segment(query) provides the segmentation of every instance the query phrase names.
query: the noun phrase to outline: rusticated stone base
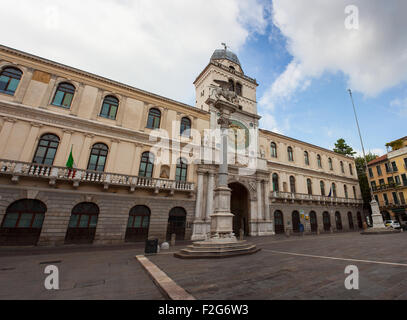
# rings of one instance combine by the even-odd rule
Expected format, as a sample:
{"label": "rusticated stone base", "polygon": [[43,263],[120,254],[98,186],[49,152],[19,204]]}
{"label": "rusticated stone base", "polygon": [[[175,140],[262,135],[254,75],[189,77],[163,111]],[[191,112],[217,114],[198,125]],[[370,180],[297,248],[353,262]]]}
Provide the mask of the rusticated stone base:
{"label": "rusticated stone base", "polygon": [[195,242],[191,245],[186,248],[181,250],[174,254],[175,257],[185,259],[195,259],[218,258],[224,258],[236,256],[240,255],[253,254],[261,250],[255,246],[257,245],[249,243],[245,240],[239,241],[214,241],[209,240],[207,241],[203,241]]}

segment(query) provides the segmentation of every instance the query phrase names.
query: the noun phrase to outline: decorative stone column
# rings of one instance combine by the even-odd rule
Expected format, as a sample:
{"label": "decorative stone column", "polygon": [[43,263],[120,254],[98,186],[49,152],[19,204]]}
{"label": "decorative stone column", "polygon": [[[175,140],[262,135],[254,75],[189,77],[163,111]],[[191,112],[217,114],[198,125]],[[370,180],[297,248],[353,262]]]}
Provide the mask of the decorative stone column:
{"label": "decorative stone column", "polygon": [[12,130],[15,122],[17,121],[13,118],[6,117],[4,120],[4,123],[1,129],[0,136],[0,157],[5,159],[4,154],[7,149],[6,148],[7,144],[9,141],[9,137]]}
{"label": "decorative stone column", "polygon": [[29,133],[27,137],[20,155],[19,160],[25,162],[31,162],[32,160],[31,156],[32,158],[33,150],[34,150],[36,146],[36,142],[39,137],[38,136],[40,128],[41,128],[42,124],[31,122],[31,127]]}
{"label": "decorative stone column", "polygon": [[205,239],[204,220],[203,222],[202,215],[202,207],[203,185],[203,172],[199,171],[197,172],[198,176],[197,181],[195,211],[195,218],[193,224],[191,240],[201,240]]}
{"label": "decorative stone column", "polygon": [[208,176],[207,190],[206,207],[206,214],[205,218],[206,226],[206,231],[204,232],[209,233],[210,231],[210,220],[211,220],[210,216],[213,211],[213,207],[214,187],[214,173],[209,171]]}

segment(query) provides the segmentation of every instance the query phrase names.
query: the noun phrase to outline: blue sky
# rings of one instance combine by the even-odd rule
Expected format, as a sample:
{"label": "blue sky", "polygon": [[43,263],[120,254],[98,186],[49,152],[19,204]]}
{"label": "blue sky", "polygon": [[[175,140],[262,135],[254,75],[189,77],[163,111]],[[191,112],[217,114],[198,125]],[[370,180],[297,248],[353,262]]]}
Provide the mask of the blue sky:
{"label": "blue sky", "polygon": [[343,138],[357,151],[361,150],[351,103],[347,89],[352,88],[366,150],[381,154],[385,152],[385,143],[407,135],[404,124],[407,118],[407,18],[407,1],[395,0],[389,3],[379,0],[353,0],[357,13],[357,28],[347,29],[345,21],[350,14],[345,12],[349,2],[345,0],[221,0],[153,0],[89,0],[85,2],[78,0],[65,1],[59,0],[15,0],[4,5],[5,14],[0,21],[0,27],[8,32],[2,34],[2,44],[100,75],[189,104],[194,105],[195,93],[192,82],[209,61],[212,52],[224,41],[237,53],[246,74],[257,79],[259,85],[257,93],[258,109],[262,118],[260,127],[331,149],[338,138]]}

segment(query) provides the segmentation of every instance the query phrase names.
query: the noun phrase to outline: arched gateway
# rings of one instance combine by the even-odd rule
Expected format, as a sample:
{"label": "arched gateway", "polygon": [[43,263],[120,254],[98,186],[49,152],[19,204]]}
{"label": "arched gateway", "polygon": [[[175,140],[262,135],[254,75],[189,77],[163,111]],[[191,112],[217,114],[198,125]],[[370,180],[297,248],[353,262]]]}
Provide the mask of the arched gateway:
{"label": "arched gateway", "polygon": [[228,185],[232,191],[231,196],[230,210],[234,214],[233,221],[233,231],[237,237],[238,235],[239,237],[240,229],[243,229],[245,235],[249,235],[249,203],[248,199],[249,197],[249,193],[244,185],[239,183],[235,182]]}

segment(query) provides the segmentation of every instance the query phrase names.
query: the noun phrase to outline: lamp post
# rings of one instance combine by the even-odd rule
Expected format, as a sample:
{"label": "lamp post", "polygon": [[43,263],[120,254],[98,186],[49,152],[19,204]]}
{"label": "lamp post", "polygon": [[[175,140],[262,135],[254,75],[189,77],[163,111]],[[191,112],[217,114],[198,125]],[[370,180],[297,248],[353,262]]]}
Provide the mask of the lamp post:
{"label": "lamp post", "polygon": [[[383,222],[383,218],[380,212],[379,206],[377,202],[374,197],[373,191],[369,183],[368,183],[370,194],[372,199],[370,203],[371,208],[372,212],[373,227],[374,229],[379,228],[383,228],[384,226]],[[359,125],[355,107],[352,94],[351,89],[348,89],[352,104],[356,123],[357,124],[358,132],[362,148],[362,149],[364,160],[366,175],[368,175],[368,169],[367,160],[365,152],[362,138]]]}

